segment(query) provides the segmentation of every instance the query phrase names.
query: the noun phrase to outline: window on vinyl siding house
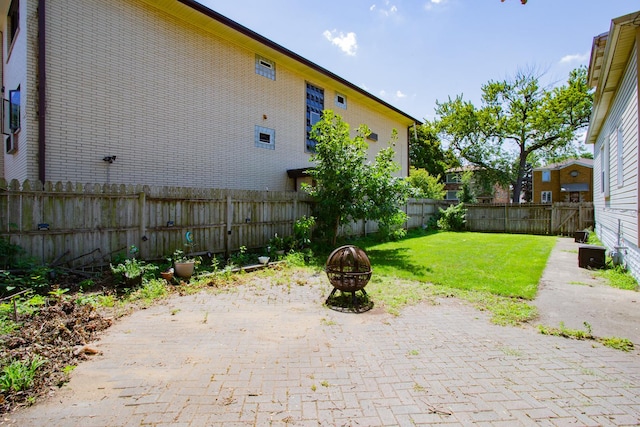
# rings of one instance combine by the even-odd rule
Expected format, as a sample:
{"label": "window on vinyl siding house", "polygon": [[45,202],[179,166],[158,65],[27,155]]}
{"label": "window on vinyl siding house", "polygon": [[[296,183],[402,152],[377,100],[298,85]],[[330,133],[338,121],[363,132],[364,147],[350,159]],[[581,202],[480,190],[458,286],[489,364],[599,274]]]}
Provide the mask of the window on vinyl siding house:
{"label": "window on vinyl siding house", "polygon": [[623,187],[624,181],[624,170],[623,159],[624,149],[622,129],[619,125],[616,131],[617,152],[616,154],[617,160],[617,184],[618,188]]}
{"label": "window on vinyl siding house", "polygon": [[7,16],[7,50],[9,51],[17,35],[19,27],[19,0],[12,0],[10,4]]}

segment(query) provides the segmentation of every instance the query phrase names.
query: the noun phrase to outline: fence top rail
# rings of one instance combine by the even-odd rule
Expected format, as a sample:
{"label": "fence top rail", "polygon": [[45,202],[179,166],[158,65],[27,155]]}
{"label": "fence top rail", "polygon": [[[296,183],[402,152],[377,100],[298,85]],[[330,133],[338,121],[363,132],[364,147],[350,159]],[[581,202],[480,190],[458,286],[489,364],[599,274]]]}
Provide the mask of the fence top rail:
{"label": "fence top rail", "polygon": [[303,202],[314,200],[309,194],[303,192],[247,190],[208,188],[157,186],[122,184],[111,184],[60,182],[44,182],[26,180],[22,182],[14,179],[9,182],[0,177],[0,195],[25,194],[47,194],[81,196],[81,195],[96,196],[137,196],[143,193],[150,198],[204,200],[232,198],[234,200],[260,201],[297,200]]}
{"label": "fence top rail", "polygon": [[575,203],[565,202],[556,202],[554,203],[490,203],[483,203],[465,204],[466,207],[480,208],[485,207],[517,208],[526,208],[543,207],[547,208],[558,207],[593,207],[593,202],[579,202]]}

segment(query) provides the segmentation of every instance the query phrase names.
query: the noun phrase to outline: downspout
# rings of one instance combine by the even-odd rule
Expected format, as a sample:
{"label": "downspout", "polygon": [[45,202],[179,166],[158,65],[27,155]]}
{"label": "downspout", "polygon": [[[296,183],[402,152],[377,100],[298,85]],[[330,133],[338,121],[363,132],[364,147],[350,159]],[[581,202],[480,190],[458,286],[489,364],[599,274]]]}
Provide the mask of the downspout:
{"label": "downspout", "polygon": [[46,116],[45,112],[46,108],[46,57],[45,42],[46,38],[45,25],[45,4],[46,0],[38,0],[38,60],[37,64],[38,70],[38,82],[38,140],[38,179],[43,185],[46,180],[45,154],[46,142]]}

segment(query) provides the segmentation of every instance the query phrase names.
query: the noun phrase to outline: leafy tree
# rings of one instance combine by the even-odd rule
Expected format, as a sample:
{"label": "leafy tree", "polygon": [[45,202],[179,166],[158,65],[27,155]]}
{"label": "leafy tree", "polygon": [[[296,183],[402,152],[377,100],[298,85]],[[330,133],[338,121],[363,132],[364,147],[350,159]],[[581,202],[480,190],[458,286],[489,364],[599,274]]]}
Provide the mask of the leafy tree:
{"label": "leafy tree", "polygon": [[432,176],[445,176],[446,171],[451,168],[460,166],[459,161],[451,149],[443,149],[437,130],[433,123],[427,121],[420,126],[416,126],[410,133],[409,157],[411,165],[417,169],[424,169]]}
{"label": "leafy tree", "polygon": [[405,179],[393,175],[402,168],[394,161],[395,153],[394,147],[397,140],[397,132],[394,128],[391,138],[390,146],[378,152],[373,165],[367,165],[367,175],[365,175],[365,182],[362,186],[365,190],[365,196],[362,202],[366,204],[365,215],[362,219],[377,221],[381,234],[385,237],[394,239],[404,236],[405,232],[403,225],[407,219],[406,213],[400,207],[405,204],[409,194],[409,186]]}
{"label": "leafy tree", "polygon": [[461,157],[484,170],[492,172],[498,183],[511,185],[513,189],[512,200],[519,203],[527,163],[537,155],[565,150],[575,141],[577,131],[588,125],[593,100],[593,96],[587,85],[587,72],[584,66],[570,72],[567,84],[548,90],[540,87],[539,78],[530,73],[519,72],[511,81],[491,81],[482,87],[482,108],[477,108],[469,101],[463,100],[462,95],[437,105],[436,111],[439,116],[438,127],[440,134]]}
{"label": "leafy tree", "polygon": [[[303,187],[317,200],[317,216],[330,230],[333,245],[335,245],[340,224],[361,219],[378,221],[381,231],[389,233],[395,233],[407,217],[399,206],[405,202],[408,195],[408,185],[404,179],[392,175],[401,168],[393,160],[395,153],[392,145],[378,153],[373,164],[367,163],[367,153],[368,145],[364,140],[371,130],[365,125],[360,125],[354,138],[349,137],[349,125],[343,121],[341,117],[330,110],[325,110],[321,119],[312,129],[311,136],[316,142],[316,151],[309,160],[315,163],[315,167],[308,172],[316,180],[316,185]],[[394,130],[391,143],[394,143],[397,136]]]}
{"label": "leafy tree", "polygon": [[406,178],[412,188],[416,190],[415,196],[417,197],[438,200],[443,200],[446,194],[445,185],[441,180],[441,175],[435,176],[431,175],[426,169],[417,169],[411,166],[409,177]]}

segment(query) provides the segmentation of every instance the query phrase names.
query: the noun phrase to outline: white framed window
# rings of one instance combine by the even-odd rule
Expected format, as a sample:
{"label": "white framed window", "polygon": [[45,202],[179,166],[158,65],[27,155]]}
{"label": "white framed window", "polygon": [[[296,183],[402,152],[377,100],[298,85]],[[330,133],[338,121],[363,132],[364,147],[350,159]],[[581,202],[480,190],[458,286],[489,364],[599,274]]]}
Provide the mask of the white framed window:
{"label": "white framed window", "polygon": [[542,191],[541,194],[541,203],[552,203],[552,192],[550,191]]}
{"label": "white framed window", "polygon": [[455,173],[447,173],[446,176],[446,183],[460,183],[461,181],[461,177],[459,174]]}
{"label": "white framed window", "polygon": [[347,109],[347,97],[339,93],[336,93],[335,98],[335,105],[340,108],[345,109]]}
{"label": "white framed window", "polygon": [[9,115],[9,126],[12,133],[18,133],[21,127],[21,110],[20,112],[21,105],[20,86],[15,90],[9,90],[9,102],[10,106]]}
{"label": "white framed window", "polygon": [[550,182],[551,180],[550,170],[543,170],[542,173],[542,182]]}
{"label": "white framed window", "polygon": [[276,130],[256,125],[255,128],[255,146],[259,148],[263,148],[268,149],[275,150],[275,131]]}
{"label": "white framed window", "polygon": [[276,80],[276,68],[274,62],[263,57],[259,55],[255,55],[255,70],[256,74],[263,76],[272,80]]}
{"label": "white framed window", "polygon": [[12,0],[10,4],[7,16],[7,50],[10,51],[14,41],[18,33],[19,27],[19,0]]}
{"label": "white framed window", "polygon": [[609,198],[610,188],[610,161],[609,157],[610,153],[609,146],[610,141],[610,137],[604,139],[603,143],[600,149],[600,161],[601,183],[601,192],[605,198]]}
{"label": "white framed window", "polygon": [[457,197],[457,191],[453,191],[449,190],[451,191],[447,191],[446,196],[446,200],[458,200]]}
{"label": "white framed window", "polygon": [[623,157],[624,149],[622,129],[619,125],[616,132],[616,143],[617,151],[616,155],[617,159],[617,185],[619,188],[623,186],[624,182],[623,169],[624,168],[623,163]]}

